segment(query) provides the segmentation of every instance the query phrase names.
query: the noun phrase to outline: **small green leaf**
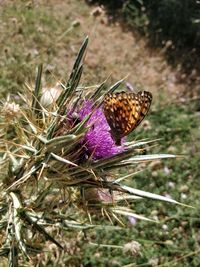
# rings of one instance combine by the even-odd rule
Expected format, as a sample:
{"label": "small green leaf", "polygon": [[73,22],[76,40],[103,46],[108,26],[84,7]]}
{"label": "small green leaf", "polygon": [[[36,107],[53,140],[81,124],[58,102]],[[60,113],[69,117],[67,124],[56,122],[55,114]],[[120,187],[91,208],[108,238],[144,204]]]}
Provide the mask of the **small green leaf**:
{"label": "small green leaf", "polygon": [[43,67],[41,63],[38,67],[38,71],[36,80],[35,89],[33,93],[32,105],[32,109],[34,112],[34,113],[38,115],[41,109],[40,103],[39,101],[40,97],[41,81],[42,73],[42,69]]}

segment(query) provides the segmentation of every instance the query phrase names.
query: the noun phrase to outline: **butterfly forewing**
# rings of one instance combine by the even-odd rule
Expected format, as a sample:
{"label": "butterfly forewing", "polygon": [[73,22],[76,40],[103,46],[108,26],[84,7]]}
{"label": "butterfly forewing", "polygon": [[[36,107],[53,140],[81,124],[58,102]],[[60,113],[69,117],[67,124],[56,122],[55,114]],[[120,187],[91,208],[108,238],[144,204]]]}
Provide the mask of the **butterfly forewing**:
{"label": "butterfly forewing", "polygon": [[114,93],[106,95],[104,102],[104,108],[103,106],[105,116],[110,127],[112,136],[115,140],[118,146],[121,142],[121,138],[127,135],[137,127],[141,122],[144,118],[148,111],[150,107],[152,99],[152,93],[145,91],[136,94],[123,92],[118,93]]}

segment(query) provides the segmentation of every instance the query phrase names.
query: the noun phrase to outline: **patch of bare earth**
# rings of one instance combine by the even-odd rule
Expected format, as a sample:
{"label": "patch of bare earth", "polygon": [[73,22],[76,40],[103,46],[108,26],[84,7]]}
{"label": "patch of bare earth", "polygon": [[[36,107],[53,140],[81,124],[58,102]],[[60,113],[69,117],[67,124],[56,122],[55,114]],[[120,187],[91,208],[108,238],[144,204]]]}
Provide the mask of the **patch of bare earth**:
{"label": "patch of bare earth", "polygon": [[[82,84],[87,85],[96,84],[100,83],[110,76],[111,83],[128,76],[125,80],[136,88],[149,90],[153,92],[155,96],[160,93],[168,96],[174,98],[186,89],[186,84],[178,82],[177,77],[179,73],[171,68],[166,61],[161,50],[155,50],[153,51],[147,48],[145,38],[140,37],[129,32],[124,32],[118,23],[110,24],[107,16],[103,10],[100,10],[97,15],[94,11],[97,7],[90,7],[82,0],[60,0],[56,1],[50,0],[39,0],[37,1],[30,1],[31,8],[37,11],[46,13],[54,19],[60,22],[60,28],[55,31],[47,32],[42,25],[37,25],[36,30],[41,31],[41,37],[51,39],[41,49],[35,42],[27,45],[28,39],[20,41],[24,45],[23,53],[30,53],[30,46],[32,51],[37,51],[37,55],[33,60],[38,60],[40,54],[47,54],[42,58],[48,60],[43,62],[56,76],[60,77],[69,73],[78,49],[85,36],[88,35],[90,40],[87,53],[85,60],[85,66]],[[53,48],[54,54],[51,55],[51,62],[48,62],[49,54],[48,55],[49,45]],[[6,5],[12,5],[12,1],[3,1],[3,6],[6,13]],[[33,65],[37,66],[37,61],[33,61]]]}
{"label": "patch of bare earth", "polygon": [[[163,93],[167,95],[171,98],[175,98],[184,90],[186,85],[177,81],[177,71],[172,69],[165,60],[162,51],[155,50],[153,51],[147,48],[145,38],[138,38],[138,34],[134,36],[131,32],[124,32],[118,23],[110,24],[107,16],[103,9],[96,15],[95,13],[96,7],[89,7],[82,1],[67,1],[60,1],[53,4],[52,7],[59,16],[71,16],[72,21],[76,20],[80,22],[79,29],[80,37],[78,37],[79,44],[85,35],[89,35],[90,41],[87,55],[85,61],[86,65],[84,75],[85,83],[89,84],[102,82],[105,79],[110,75],[112,81],[118,80],[128,75],[126,81],[133,85],[133,87],[145,89],[152,91],[154,93]],[[66,52],[61,50],[58,53],[58,60]]]}

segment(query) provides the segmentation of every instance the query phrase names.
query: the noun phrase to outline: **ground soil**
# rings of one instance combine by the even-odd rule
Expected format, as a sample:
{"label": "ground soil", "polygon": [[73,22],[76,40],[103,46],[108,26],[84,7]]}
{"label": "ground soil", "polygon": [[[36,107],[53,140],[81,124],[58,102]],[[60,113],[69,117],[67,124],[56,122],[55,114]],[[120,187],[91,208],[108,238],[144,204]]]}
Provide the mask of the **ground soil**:
{"label": "ground soil", "polygon": [[[126,81],[131,84],[133,88],[149,90],[156,95],[163,93],[171,98],[175,98],[187,89],[187,84],[179,82],[179,73],[177,69],[173,69],[167,62],[162,49],[153,49],[148,48],[146,39],[136,33],[125,31],[118,22],[112,24],[104,9],[101,9],[97,17],[95,12],[98,6],[88,6],[84,1],[59,1],[48,1],[48,4],[59,17],[63,17],[70,16],[71,22],[78,22],[77,31],[82,33],[82,39],[85,35],[89,35],[90,41],[89,46],[85,60],[86,68],[85,66],[84,79],[86,84],[99,83],[111,75],[111,81],[116,81],[127,76]],[[66,45],[64,49],[61,44],[61,49],[59,50],[57,59],[63,59],[63,56],[66,57]],[[78,46],[77,41],[76,39],[74,46],[70,46],[70,50],[75,51]],[[64,66],[67,63],[62,60],[59,63]],[[69,51],[67,58],[69,59],[70,52]],[[80,37],[78,43],[81,42]]]}

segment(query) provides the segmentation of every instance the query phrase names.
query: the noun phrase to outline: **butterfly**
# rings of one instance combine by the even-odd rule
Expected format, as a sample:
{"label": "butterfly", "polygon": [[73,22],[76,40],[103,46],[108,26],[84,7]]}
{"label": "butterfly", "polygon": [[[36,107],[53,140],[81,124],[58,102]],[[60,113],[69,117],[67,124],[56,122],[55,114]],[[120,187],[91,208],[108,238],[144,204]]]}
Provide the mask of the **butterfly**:
{"label": "butterfly", "polygon": [[116,144],[117,145],[121,145],[121,138],[125,137],[137,127],[148,113],[152,100],[152,93],[145,91],[141,91],[137,93],[117,92],[119,93],[110,93],[105,96],[103,103],[103,110],[107,121],[110,127],[111,131],[111,135]]}

